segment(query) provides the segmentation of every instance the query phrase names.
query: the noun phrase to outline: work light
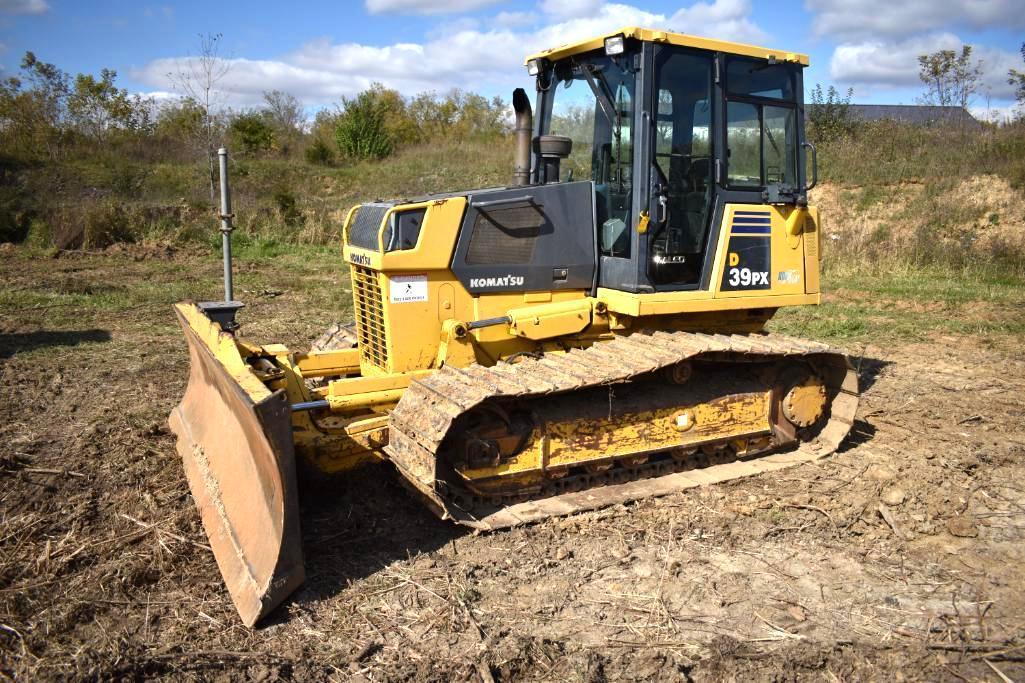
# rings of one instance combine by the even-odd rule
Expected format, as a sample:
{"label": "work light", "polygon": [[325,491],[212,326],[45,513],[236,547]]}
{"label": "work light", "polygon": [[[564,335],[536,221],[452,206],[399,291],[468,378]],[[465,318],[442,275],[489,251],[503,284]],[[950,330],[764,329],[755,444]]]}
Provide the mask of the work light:
{"label": "work light", "polygon": [[611,56],[620,54],[624,52],[624,36],[621,34],[605,38],[604,43],[605,54]]}

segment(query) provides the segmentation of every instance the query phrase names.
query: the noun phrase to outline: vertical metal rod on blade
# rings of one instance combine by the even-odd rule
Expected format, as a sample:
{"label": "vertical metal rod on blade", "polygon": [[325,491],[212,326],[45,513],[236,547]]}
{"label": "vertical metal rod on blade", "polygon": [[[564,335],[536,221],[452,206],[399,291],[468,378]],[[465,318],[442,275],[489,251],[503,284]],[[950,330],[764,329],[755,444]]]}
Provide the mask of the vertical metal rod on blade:
{"label": "vertical metal rod on blade", "polygon": [[224,301],[229,302],[234,301],[233,292],[231,241],[231,234],[233,230],[230,193],[227,164],[228,158],[228,151],[224,146],[218,149],[221,202],[220,219],[221,223],[224,281]]}

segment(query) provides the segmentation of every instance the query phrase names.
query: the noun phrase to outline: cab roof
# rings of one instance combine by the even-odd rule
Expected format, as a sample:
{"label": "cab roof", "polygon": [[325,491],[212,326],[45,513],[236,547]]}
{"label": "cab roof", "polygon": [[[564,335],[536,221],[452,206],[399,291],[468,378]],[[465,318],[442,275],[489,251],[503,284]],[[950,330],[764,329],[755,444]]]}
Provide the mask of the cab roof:
{"label": "cab roof", "polygon": [[606,38],[621,34],[625,37],[644,41],[668,44],[765,59],[772,57],[780,61],[798,63],[804,66],[809,65],[809,57],[805,54],[779,50],[661,30],[633,27],[626,27],[621,29],[581,41],[565,44],[529,55],[526,59],[525,63],[533,59],[544,58],[553,61],[569,56],[602,48]]}

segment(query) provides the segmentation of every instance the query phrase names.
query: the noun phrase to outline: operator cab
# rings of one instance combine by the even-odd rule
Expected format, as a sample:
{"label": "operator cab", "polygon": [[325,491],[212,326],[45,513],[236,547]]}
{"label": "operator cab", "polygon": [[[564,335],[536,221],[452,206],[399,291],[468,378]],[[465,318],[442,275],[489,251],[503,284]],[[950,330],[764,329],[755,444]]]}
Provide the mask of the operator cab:
{"label": "operator cab", "polygon": [[528,71],[536,77],[537,96],[531,183],[552,182],[545,161],[537,155],[538,143],[553,135],[571,139],[572,147],[561,165],[561,181],[591,180],[594,184],[599,259],[598,286],[632,292],[708,289],[724,204],[806,204],[804,143],[802,57],[718,41],[640,29],[627,30],[590,43],[598,49],[575,46],[558,48],[527,59]]}

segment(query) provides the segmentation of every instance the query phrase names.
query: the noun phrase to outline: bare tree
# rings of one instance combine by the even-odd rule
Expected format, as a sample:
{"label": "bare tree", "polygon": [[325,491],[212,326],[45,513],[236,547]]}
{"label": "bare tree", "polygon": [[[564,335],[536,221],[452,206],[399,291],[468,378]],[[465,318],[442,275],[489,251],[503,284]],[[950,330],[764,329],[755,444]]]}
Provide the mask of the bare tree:
{"label": "bare tree", "polygon": [[174,86],[186,99],[190,100],[200,109],[203,119],[201,129],[202,138],[201,142],[205,150],[208,167],[210,202],[216,203],[216,110],[221,103],[221,94],[217,87],[230,71],[231,64],[220,55],[222,33],[200,34],[198,38],[198,54],[178,61],[175,71],[167,74]]}
{"label": "bare tree", "polygon": [[[1025,70],[1021,71],[1011,68],[1008,72],[1008,83],[1016,88],[1016,98],[1019,105],[1025,107]],[[1025,42],[1021,47],[1021,53],[1024,60],[1025,58]]]}
{"label": "bare tree", "polygon": [[304,108],[301,102],[293,95],[279,90],[263,91],[264,109],[265,114],[274,127],[280,132],[289,135],[299,132],[304,124],[305,120]]}
{"label": "bare tree", "polygon": [[925,96],[920,100],[924,103],[945,106],[959,106],[965,108],[970,104],[977,89],[982,72],[981,64],[972,61],[972,45],[963,45],[959,56],[954,50],[942,50],[926,55],[919,55],[920,77],[927,89]]}

